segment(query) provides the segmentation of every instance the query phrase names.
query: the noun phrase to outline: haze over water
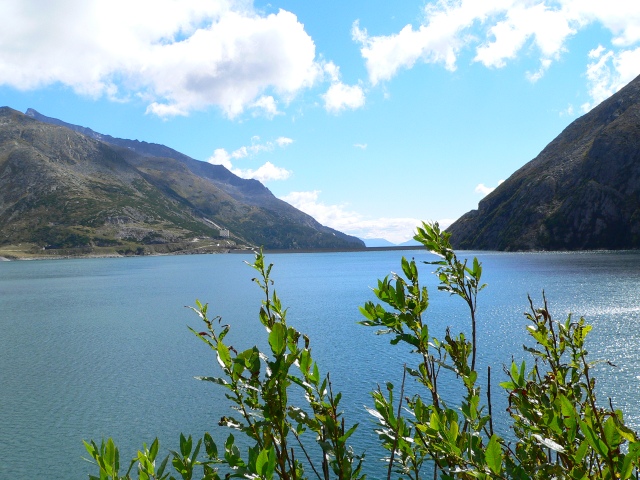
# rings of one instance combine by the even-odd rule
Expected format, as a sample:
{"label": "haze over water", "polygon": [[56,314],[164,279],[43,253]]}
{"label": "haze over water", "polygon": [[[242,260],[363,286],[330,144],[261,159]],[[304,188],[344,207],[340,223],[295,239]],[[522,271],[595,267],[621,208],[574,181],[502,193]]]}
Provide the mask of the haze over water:
{"label": "haze over water", "polygon": [[[193,375],[215,375],[217,365],[212,353],[187,330],[186,324],[199,328],[197,316],[183,306],[195,304],[195,299],[210,303],[210,310],[232,326],[229,341],[239,349],[264,343],[264,332],[257,319],[261,293],[251,281],[254,271],[241,262],[253,259],[248,255],[209,255],[0,263],[0,479],[83,478],[94,470],[80,458],[85,456],[82,440],[112,436],[120,446],[123,464],[144,443],[159,435],[163,449],[176,447],[179,432],[200,436],[205,431],[216,432],[218,419],[225,412],[223,392],[211,384],[194,380]],[[494,253],[480,252],[487,287],[479,298],[479,372],[492,365],[494,411],[503,416],[505,403],[499,388],[502,365],[524,358],[525,322],[522,313],[528,308],[527,292],[539,306],[544,288],[554,318],[563,319],[570,311],[594,325],[589,346],[590,358],[609,360],[618,366],[598,365],[597,378],[601,404],[611,397],[615,407],[623,408],[631,426],[640,427],[640,353],[640,253]],[[400,271],[400,256],[432,260],[423,250],[266,255],[272,264],[276,290],[289,309],[288,322],[311,337],[314,356],[323,371],[330,371],[334,389],[343,391],[347,423],[361,422],[355,438],[356,450],[367,450],[368,471],[379,471],[372,423],[363,406],[372,404],[367,393],[386,380],[400,384],[403,363],[412,361],[405,348],[388,346],[388,337],[374,335],[374,330],[356,324],[361,318],[357,307],[373,297],[370,288],[391,271]],[[433,335],[441,335],[447,324],[456,332],[468,328],[463,303],[437,290],[432,266],[422,266],[422,282],[429,287],[431,304],[427,317]],[[228,432],[223,430],[216,437],[225,438]]]}

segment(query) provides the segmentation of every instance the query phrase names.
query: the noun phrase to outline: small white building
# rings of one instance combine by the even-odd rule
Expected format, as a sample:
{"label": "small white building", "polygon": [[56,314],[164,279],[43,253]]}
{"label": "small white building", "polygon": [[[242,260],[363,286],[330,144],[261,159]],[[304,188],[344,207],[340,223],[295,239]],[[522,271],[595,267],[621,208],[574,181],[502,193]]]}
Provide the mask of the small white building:
{"label": "small white building", "polygon": [[220,237],[227,238],[231,237],[230,236],[230,233],[228,229],[221,229],[220,232]]}

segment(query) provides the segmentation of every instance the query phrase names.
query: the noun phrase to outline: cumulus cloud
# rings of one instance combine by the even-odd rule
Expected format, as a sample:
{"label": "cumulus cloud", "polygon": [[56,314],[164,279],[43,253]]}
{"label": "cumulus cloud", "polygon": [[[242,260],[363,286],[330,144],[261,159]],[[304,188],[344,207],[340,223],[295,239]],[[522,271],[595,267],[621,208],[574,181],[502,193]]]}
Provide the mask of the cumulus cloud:
{"label": "cumulus cloud", "polygon": [[367,144],[356,143],[355,145],[354,143],[354,147],[364,150],[367,148]]}
{"label": "cumulus cloud", "polygon": [[487,30],[488,39],[476,49],[476,60],[490,67],[502,67],[506,65],[506,61],[514,58],[528,41],[532,41],[539,50],[543,63],[543,68],[547,69],[551,59],[557,58],[565,49],[564,44],[569,37],[574,34],[579,23],[579,19],[575,18],[566,11],[542,2],[536,3],[513,1],[499,14],[499,20]]}
{"label": "cumulus cloud", "polygon": [[[422,21],[417,27],[408,24],[398,32],[387,35],[372,35],[356,21],[352,27],[352,39],[361,45],[361,55],[365,61],[370,82],[374,85],[391,79],[402,69],[410,69],[418,62],[443,65],[448,70],[455,70],[462,50],[474,51],[474,61],[491,68],[501,68],[524,52],[528,55],[538,55],[540,67],[524,74],[532,83],[540,80],[551,66],[566,51],[568,39],[587,26],[598,23],[612,33],[612,45],[617,48],[610,58],[589,65],[589,72],[594,102],[601,97],[600,92],[613,92],[623,77],[627,82],[640,72],[633,45],[640,41],[640,3],[623,0],[615,0],[604,2],[580,0],[450,0],[438,0],[426,4]],[[609,61],[609,71],[601,65]],[[602,51],[597,57],[602,60]]]}
{"label": "cumulus cloud", "polygon": [[148,101],[148,113],[164,117],[187,114],[193,110],[216,106],[231,118],[250,108],[272,116],[278,112],[274,95],[288,100],[320,78],[322,71],[315,59],[315,44],[295,15],[282,9],[276,14],[262,15],[254,11],[249,3],[230,0],[139,0],[132,3],[125,0],[67,0],[63,2],[43,2],[39,0],[8,0],[0,3],[0,18],[6,19],[0,33],[0,84],[24,90],[55,84],[66,85],[80,94],[121,100],[135,95]]}
{"label": "cumulus cloud", "polygon": [[213,154],[208,160],[209,163],[223,166],[239,177],[255,179],[264,182],[276,180],[284,180],[290,177],[292,172],[284,168],[275,165],[268,161],[256,169],[234,167],[233,161],[255,156],[263,152],[268,152],[273,151],[276,147],[283,148],[293,143],[293,139],[286,137],[279,137],[274,141],[268,141],[260,144],[260,137],[254,136],[250,145],[241,147],[231,152],[223,148],[216,149]]}
{"label": "cumulus cloud", "polygon": [[349,209],[348,205],[343,204],[333,205],[327,204],[319,200],[320,190],[293,192],[280,198],[313,217],[322,224],[360,238],[383,238],[393,243],[401,243],[412,238],[416,227],[422,222],[413,218],[388,218],[384,217],[375,219],[366,218],[362,215]]}
{"label": "cumulus cloud", "polygon": [[360,85],[348,85],[343,83],[340,79],[340,73],[339,68],[333,62],[329,62],[324,65],[325,74],[327,74],[331,81],[331,85],[327,91],[322,97],[324,101],[325,108],[328,112],[336,114],[346,109],[350,109],[355,110],[365,105],[365,93],[363,89]]}

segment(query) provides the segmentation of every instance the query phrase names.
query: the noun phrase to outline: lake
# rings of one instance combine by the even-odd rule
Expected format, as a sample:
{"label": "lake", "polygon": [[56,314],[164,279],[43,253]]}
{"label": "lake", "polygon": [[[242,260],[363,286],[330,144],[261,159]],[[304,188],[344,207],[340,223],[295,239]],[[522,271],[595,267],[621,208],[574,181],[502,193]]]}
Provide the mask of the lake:
{"label": "lake", "polygon": [[[240,351],[254,344],[265,345],[264,331],[257,318],[262,293],[251,281],[254,271],[242,263],[253,258],[248,254],[0,262],[0,479],[81,479],[96,471],[81,459],[86,456],[81,439],[115,438],[121,449],[122,464],[143,444],[159,435],[163,448],[176,448],[179,432],[201,436],[204,431],[218,431],[217,422],[226,409],[226,399],[214,385],[192,379],[197,375],[216,375],[216,359],[186,327],[199,328],[198,317],[184,305],[195,305],[195,299],[210,303],[210,310],[232,326],[229,341]],[[640,428],[640,254],[635,252],[547,253],[507,253],[477,252],[488,287],[480,294],[478,307],[479,371],[492,364],[494,412],[504,416],[505,400],[497,385],[504,377],[500,366],[522,358],[528,293],[538,305],[544,288],[554,317],[561,320],[571,311],[594,326],[589,345],[590,359],[606,359],[618,366],[599,365],[597,375],[601,404],[610,396],[615,406],[624,410],[631,425]],[[288,322],[310,336],[315,357],[323,371],[330,371],[334,389],[343,391],[347,423],[361,422],[355,438],[356,448],[367,451],[368,471],[380,471],[372,422],[363,405],[371,405],[369,392],[387,380],[400,384],[403,363],[412,360],[406,348],[388,346],[388,339],[357,323],[361,318],[357,307],[374,298],[370,288],[391,271],[400,271],[400,256],[433,260],[424,250],[266,255],[274,265],[275,289],[289,309]],[[432,265],[421,266],[422,283],[429,287],[431,303],[427,316],[433,334],[440,335],[449,324],[454,332],[469,329],[462,301],[437,291]]]}

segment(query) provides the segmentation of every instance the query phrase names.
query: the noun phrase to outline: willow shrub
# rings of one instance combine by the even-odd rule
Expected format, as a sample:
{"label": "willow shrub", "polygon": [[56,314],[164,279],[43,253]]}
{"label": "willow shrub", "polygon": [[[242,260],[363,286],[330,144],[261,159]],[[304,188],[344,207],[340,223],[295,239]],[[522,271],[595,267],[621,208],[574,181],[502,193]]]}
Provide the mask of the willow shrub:
{"label": "willow shrub", "polygon": [[[402,275],[393,274],[379,281],[374,291],[377,300],[360,307],[365,320],[359,322],[391,336],[391,344],[406,343],[411,347],[416,362],[406,366],[399,393],[395,397],[393,383],[373,391],[371,412],[377,424],[375,431],[388,455],[375,478],[510,479],[618,479],[637,478],[640,441],[636,433],[624,425],[622,411],[598,405],[584,341],[591,328],[583,318],[553,321],[546,303],[537,309],[530,300],[527,329],[534,346],[525,348],[533,357],[533,363],[505,366],[505,380],[500,384],[508,397],[511,433],[509,442],[493,429],[490,395],[484,403],[476,369],[476,300],[481,289],[482,264],[458,259],[449,242],[449,234],[440,230],[437,223],[419,226],[415,238],[441,259],[434,263],[439,281],[438,289],[462,299],[469,310],[471,338],[447,330],[443,338],[432,337],[422,317],[430,304],[426,287],[420,285],[416,261],[401,258]],[[251,265],[259,273],[255,281],[265,294],[258,317],[267,332],[269,349],[263,352],[254,346],[240,352],[224,341],[229,329],[218,317],[209,317],[208,306],[197,301],[194,312],[200,316],[206,330],[192,332],[214,352],[221,371],[220,377],[198,377],[222,387],[238,415],[222,417],[219,424],[242,436],[249,447],[241,451],[232,432],[222,446],[216,444],[208,433],[194,443],[193,438],[180,435],[180,451],[172,451],[160,462],[157,438],[121,468],[118,449],[112,440],[84,443],[98,473],[90,479],[203,479],[238,478],[263,479],[362,479],[363,455],[355,452],[349,441],[358,424],[349,424],[340,408],[341,393],[333,391],[329,374],[323,372],[313,359],[309,338],[287,324],[286,311],[272,286],[271,269],[260,251]],[[447,369],[460,384],[461,397],[450,405],[439,393],[440,374]],[[404,394],[406,375],[421,386],[422,393],[406,398]],[[303,398],[302,405],[292,401]]]}

